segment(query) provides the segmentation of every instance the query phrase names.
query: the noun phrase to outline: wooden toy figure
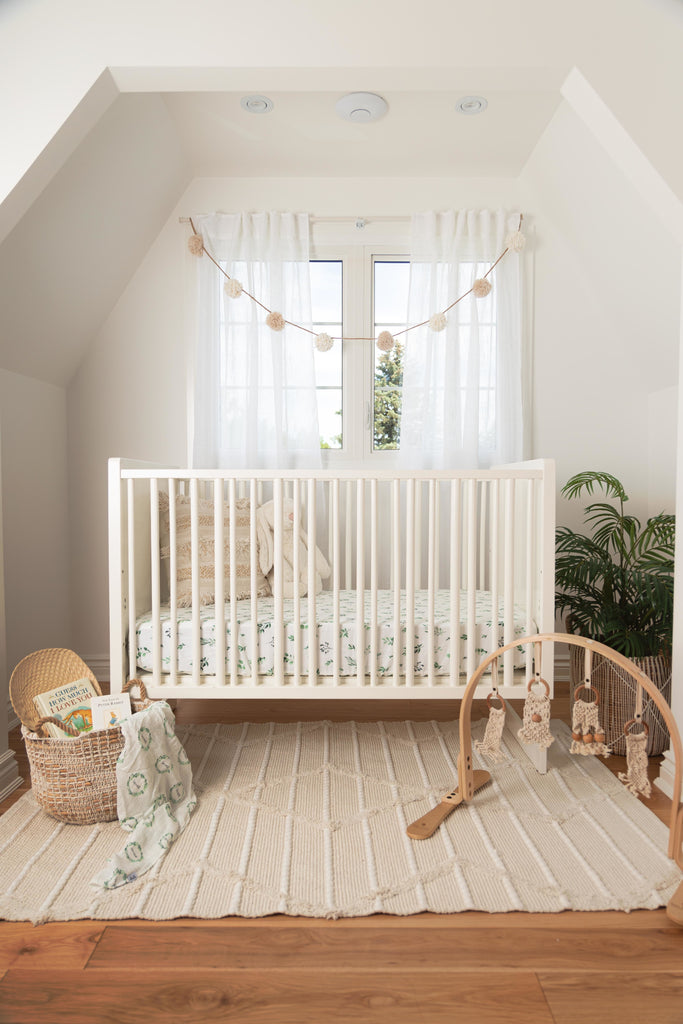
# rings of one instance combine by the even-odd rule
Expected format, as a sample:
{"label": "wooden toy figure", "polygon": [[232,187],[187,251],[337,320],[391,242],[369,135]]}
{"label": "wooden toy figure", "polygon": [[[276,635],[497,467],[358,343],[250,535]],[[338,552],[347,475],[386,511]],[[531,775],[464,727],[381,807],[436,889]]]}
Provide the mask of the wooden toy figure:
{"label": "wooden toy figure", "polygon": [[[490,761],[496,763],[500,763],[506,759],[505,755],[500,749],[502,734],[505,722],[506,704],[495,688],[487,697],[487,704],[489,711],[489,715],[483,740],[474,742],[475,749]],[[497,697],[500,701],[501,708],[492,707],[491,700]]]}
{"label": "wooden toy figure", "polygon": [[638,715],[625,724],[627,773],[618,773],[618,777],[630,792],[636,795],[641,794],[647,798],[651,795],[651,787],[647,773],[648,761],[646,748],[649,728],[646,722],[642,721],[643,729],[642,733],[631,733],[630,728],[640,720],[642,716]]}
{"label": "wooden toy figure", "polygon": [[[599,696],[588,680],[583,684],[577,687],[574,694],[574,702],[572,716],[572,742],[569,751],[574,754],[607,756],[611,752],[606,743],[606,738],[604,730],[600,724],[598,714]],[[586,701],[579,699],[579,692],[584,688],[591,691],[594,696],[594,700]]]}

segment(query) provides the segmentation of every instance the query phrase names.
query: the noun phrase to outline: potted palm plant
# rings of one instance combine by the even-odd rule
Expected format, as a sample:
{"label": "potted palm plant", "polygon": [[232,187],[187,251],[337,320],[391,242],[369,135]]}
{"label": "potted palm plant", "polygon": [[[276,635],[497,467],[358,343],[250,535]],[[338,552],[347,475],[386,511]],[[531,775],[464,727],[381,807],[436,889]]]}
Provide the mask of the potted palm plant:
{"label": "potted palm plant", "polygon": [[[606,472],[588,471],[571,476],[561,491],[569,500],[601,491],[607,500],[587,503],[583,519],[590,531],[584,534],[562,526],[556,532],[556,608],[566,615],[567,629],[605,644],[632,659],[654,681],[666,699],[670,700],[674,573],[675,516],[661,512],[643,523],[635,516],[627,513],[625,507],[629,499],[620,481]],[[592,684],[601,696],[603,721],[614,753],[625,753],[623,725],[633,714],[636,697],[634,681],[597,656],[593,660]],[[649,726],[648,754],[661,753],[668,745],[668,734],[653,704],[644,709],[644,719]],[[572,691],[584,679],[583,651],[573,647],[570,653]]]}

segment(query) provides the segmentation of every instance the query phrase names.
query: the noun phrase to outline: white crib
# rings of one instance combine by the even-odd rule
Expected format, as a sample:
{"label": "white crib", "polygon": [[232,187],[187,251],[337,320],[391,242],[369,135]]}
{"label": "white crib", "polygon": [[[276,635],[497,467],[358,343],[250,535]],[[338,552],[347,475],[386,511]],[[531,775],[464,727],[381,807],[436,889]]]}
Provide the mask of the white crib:
{"label": "white crib", "polygon": [[[194,471],[113,459],[109,463],[110,658],[112,691],[118,691],[127,678],[142,677],[152,697],[253,698],[462,698],[468,678],[486,655],[522,636],[554,629],[555,465],[546,459],[474,472]],[[521,697],[532,672],[529,647],[503,655],[498,690],[504,697]],[[259,508],[272,501],[272,566],[268,596],[262,587]],[[190,537],[185,585],[192,596],[180,606],[179,536]],[[319,592],[317,548],[331,569]],[[208,572],[212,578],[212,601],[202,604]],[[306,549],[287,528],[307,534]],[[551,659],[541,672],[552,687]],[[288,574],[302,583],[289,593]]]}

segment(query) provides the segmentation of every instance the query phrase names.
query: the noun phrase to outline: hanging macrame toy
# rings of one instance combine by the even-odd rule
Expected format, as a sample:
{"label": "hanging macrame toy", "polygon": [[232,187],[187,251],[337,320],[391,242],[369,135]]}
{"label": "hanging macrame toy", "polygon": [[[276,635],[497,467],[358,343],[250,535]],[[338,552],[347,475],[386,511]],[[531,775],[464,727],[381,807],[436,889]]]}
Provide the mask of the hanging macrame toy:
{"label": "hanging macrame toy", "polygon": [[[648,763],[647,752],[647,741],[649,730],[647,723],[640,720],[642,716],[638,715],[625,724],[624,729],[626,740],[626,757],[627,773],[618,773],[619,779],[633,795],[641,794],[647,798],[651,795],[651,787],[647,772]],[[631,733],[630,728],[639,721],[643,726],[643,731],[639,733]]]}
{"label": "hanging macrame toy", "polygon": [[[576,688],[574,694],[574,703],[572,711],[572,742],[570,748],[571,754],[607,756],[611,752],[606,743],[605,733],[599,721],[598,706],[600,702],[598,692],[591,686],[592,662],[592,652],[588,647],[585,652],[584,677],[583,683]],[[593,699],[589,701],[579,700],[579,693],[584,688],[592,693]]]}
{"label": "hanging macrame toy", "polygon": [[[530,679],[527,688],[527,694],[523,708],[523,724],[518,733],[519,739],[528,744],[534,743],[543,748],[548,748],[554,740],[549,728],[551,709],[549,684],[541,677],[540,668],[541,664],[540,651],[540,644],[536,644],[535,663],[536,668],[534,678]],[[533,692],[532,687],[537,684],[544,686],[544,692],[540,694]]]}
{"label": "hanging macrame toy", "polygon": [[[506,760],[506,756],[500,749],[502,734],[504,728],[506,708],[505,702],[494,685],[493,691],[487,695],[487,704],[489,711],[489,715],[483,739],[474,743],[475,749],[490,761],[496,763]],[[492,706],[491,700],[497,697],[502,707],[498,708]]]}

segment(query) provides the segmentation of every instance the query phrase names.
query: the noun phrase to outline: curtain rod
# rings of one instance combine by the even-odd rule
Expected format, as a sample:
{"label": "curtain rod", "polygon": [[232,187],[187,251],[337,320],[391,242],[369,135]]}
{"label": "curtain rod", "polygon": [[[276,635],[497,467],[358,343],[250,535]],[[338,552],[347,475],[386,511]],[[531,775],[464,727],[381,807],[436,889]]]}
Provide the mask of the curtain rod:
{"label": "curtain rod", "polygon": [[[353,222],[358,227],[365,227],[367,224],[379,222],[406,222],[410,220],[410,215],[383,215],[368,217],[361,217],[349,215],[331,216],[318,216],[312,215],[309,220],[313,223],[332,223]],[[189,223],[191,218],[181,216],[178,223]]]}

